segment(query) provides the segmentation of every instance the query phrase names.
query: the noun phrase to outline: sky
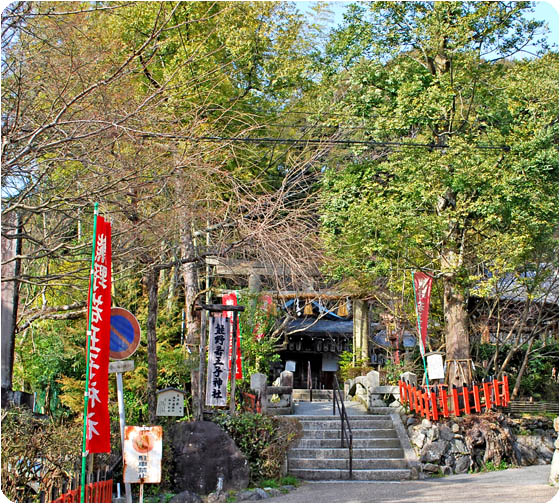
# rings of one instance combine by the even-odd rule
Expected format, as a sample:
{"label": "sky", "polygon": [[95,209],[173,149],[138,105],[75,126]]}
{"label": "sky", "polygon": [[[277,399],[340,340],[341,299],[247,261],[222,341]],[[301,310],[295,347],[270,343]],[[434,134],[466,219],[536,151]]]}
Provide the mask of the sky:
{"label": "sky", "polygon": [[[543,20],[547,22],[550,32],[547,39],[550,45],[555,44],[556,50],[559,45],[559,22],[560,0],[551,0],[549,1],[541,1],[535,2],[535,12],[529,16],[530,19]],[[333,27],[337,25],[342,21],[344,12],[347,5],[354,2],[342,1],[330,1],[330,7],[334,14]],[[314,2],[306,1],[296,1],[302,12],[306,12]]]}

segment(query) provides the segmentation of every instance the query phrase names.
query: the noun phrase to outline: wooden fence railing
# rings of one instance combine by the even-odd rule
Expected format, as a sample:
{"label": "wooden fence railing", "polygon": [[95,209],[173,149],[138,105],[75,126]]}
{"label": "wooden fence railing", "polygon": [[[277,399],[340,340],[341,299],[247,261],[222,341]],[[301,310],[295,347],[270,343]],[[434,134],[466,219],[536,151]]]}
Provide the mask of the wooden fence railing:
{"label": "wooden fence railing", "polygon": [[[85,503],[112,503],[112,493],[113,479],[104,481],[100,481],[95,483],[86,484],[85,489]],[[81,487],[77,487],[77,488],[62,494],[57,498],[51,501],[54,503],[77,503],[81,502]]]}
{"label": "wooden fence railing", "polygon": [[[66,476],[60,476],[50,479],[40,491],[39,496],[40,502],[64,503],[79,503],[81,499],[81,488],[80,484],[81,476],[80,472]],[[112,471],[107,465],[104,469],[98,468],[96,472],[91,472],[86,475],[87,480],[84,490],[85,503],[108,503],[112,502],[112,496],[113,484]]]}
{"label": "wooden fence railing", "polygon": [[243,399],[242,406],[243,411],[248,412],[257,413],[261,413],[261,405],[260,398],[256,394],[252,394],[244,392],[242,394]]}
{"label": "wooden fence railing", "polygon": [[453,389],[449,392],[444,385],[438,385],[427,387],[417,388],[404,381],[399,381],[400,400],[403,405],[408,405],[409,409],[428,419],[437,421],[439,417],[459,416],[466,414],[478,413],[492,409],[494,406],[507,407],[510,401],[508,379],[505,375],[501,381],[497,380]]}

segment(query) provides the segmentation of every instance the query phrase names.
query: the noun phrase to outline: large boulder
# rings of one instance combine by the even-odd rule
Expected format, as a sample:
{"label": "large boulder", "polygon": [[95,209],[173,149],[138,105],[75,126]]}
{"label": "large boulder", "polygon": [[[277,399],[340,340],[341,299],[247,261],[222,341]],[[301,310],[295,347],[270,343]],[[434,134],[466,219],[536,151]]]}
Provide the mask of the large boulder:
{"label": "large boulder", "polygon": [[426,444],[422,449],[420,455],[420,461],[424,463],[438,463],[444,454],[448,446],[448,442],[441,440],[440,440]]}
{"label": "large boulder", "polygon": [[172,425],[167,432],[167,437],[172,453],[173,466],[170,472],[171,482],[174,489],[179,492],[186,490],[202,495],[207,495],[217,489],[221,478],[220,486],[224,491],[232,489],[239,490],[247,487],[249,480],[249,466],[245,457],[239,450],[230,436],[215,423],[207,421],[181,422]]}

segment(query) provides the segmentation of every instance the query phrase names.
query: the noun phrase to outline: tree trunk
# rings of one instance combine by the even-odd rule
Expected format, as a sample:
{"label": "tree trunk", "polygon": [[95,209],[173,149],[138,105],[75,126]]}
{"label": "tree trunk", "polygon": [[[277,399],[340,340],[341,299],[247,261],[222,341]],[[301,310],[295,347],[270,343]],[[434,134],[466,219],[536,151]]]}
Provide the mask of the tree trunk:
{"label": "tree trunk", "polygon": [[[3,390],[12,391],[12,385],[15,345],[15,338],[19,298],[19,283],[16,279],[12,281],[2,281],[1,288],[1,295],[2,299],[1,310],[1,385]],[[21,255],[22,241],[21,237],[10,239],[3,236],[1,242],[2,254],[2,260],[6,261]],[[22,231],[21,219],[19,215],[10,214],[8,218],[4,217],[3,231],[21,235]],[[21,261],[17,259],[12,262],[2,266],[2,278],[12,277],[15,279],[20,276]]]}
{"label": "tree trunk", "polygon": [[157,386],[157,338],[156,334],[158,303],[158,283],[159,277],[157,269],[151,267],[145,275],[145,284],[148,295],[147,339],[148,377],[147,383],[148,399],[148,415],[150,424],[156,424],[157,397],[156,398]]}
{"label": "tree trunk", "polygon": [[[190,351],[196,352],[200,340],[199,336],[200,332],[199,322],[194,312],[194,304],[199,291],[197,263],[193,261],[196,255],[196,250],[190,226],[190,222],[186,222],[181,228],[181,254],[183,258],[191,258],[192,260],[182,265],[182,274],[184,282],[185,296],[185,318],[186,324],[185,345]],[[201,388],[201,382],[204,378],[198,371],[191,374],[191,391],[192,395],[193,409],[197,418],[202,414],[202,404],[203,399],[200,395]]]}
{"label": "tree trunk", "polygon": [[[185,305],[187,332],[185,341],[191,350],[195,349],[196,345],[199,340],[199,324],[193,309],[195,300],[199,292],[199,285],[198,278],[197,263],[193,260],[182,265],[182,272],[185,289]],[[181,253],[183,258],[194,258],[196,254],[193,237],[190,227],[190,223],[185,223],[181,229]]]}
{"label": "tree trunk", "polygon": [[453,277],[447,277],[443,279],[444,287],[444,310],[445,326],[446,348],[446,357],[448,369],[448,384],[450,387],[454,385],[460,386],[464,383],[470,383],[472,380],[472,371],[470,363],[470,354],[468,330],[468,318],[465,298],[453,281]]}
{"label": "tree trunk", "polygon": [[531,351],[536,335],[534,333],[529,342],[528,347],[525,353],[524,359],[519,371],[511,396],[512,399],[514,399],[518,396],[522,378],[524,374],[527,367],[529,358]]}

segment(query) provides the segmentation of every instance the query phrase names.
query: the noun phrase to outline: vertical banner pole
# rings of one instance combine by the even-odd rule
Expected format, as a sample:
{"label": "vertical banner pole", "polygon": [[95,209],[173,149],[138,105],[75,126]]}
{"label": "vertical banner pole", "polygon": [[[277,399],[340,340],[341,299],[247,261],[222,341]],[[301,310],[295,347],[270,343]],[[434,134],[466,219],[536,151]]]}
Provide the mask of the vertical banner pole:
{"label": "vertical banner pole", "polygon": [[89,394],[90,354],[91,327],[92,321],[92,305],[94,274],[94,266],[96,242],[97,223],[98,211],[98,203],[94,203],[94,219],[92,245],[92,252],[90,270],[90,281],[88,303],[88,319],[87,340],[86,365],[86,375],[84,399],[84,415],[82,451],[81,485],[80,502],[85,502],[85,491],[86,461],[87,457],[86,448],[87,426],[87,418]]}
{"label": "vertical banner pole", "polygon": [[[117,392],[119,415],[119,419],[123,460],[124,462],[124,442],[125,420],[125,411],[124,402],[122,372],[117,372],[116,375],[117,388]],[[125,483],[125,488],[126,502],[131,504],[132,500],[131,489],[130,483]]]}
{"label": "vertical banner pole", "polygon": [[231,384],[230,407],[230,414],[234,415],[235,411],[235,400],[236,378],[236,371],[237,349],[237,322],[238,316],[237,311],[233,311],[233,325],[232,342],[231,365]]}
{"label": "vertical banner pole", "polygon": [[418,310],[417,300],[416,295],[416,290],[414,282],[414,272],[410,272],[412,273],[414,300],[417,322],[417,327],[419,338],[419,342],[424,370],[425,380],[426,386],[430,386],[429,385],[427,370],[425,358],[425,350],[422,339],[420,316]]}

